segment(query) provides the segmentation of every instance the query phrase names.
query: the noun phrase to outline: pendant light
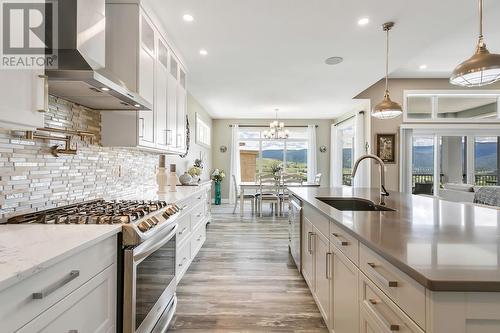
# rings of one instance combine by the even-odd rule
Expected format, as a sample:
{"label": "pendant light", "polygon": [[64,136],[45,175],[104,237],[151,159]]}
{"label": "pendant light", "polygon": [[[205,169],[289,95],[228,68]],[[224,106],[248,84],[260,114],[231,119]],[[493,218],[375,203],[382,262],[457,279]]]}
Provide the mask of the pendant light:
{"label": "pendant light", "polygon": [[402,114],[402,108],[400,104],[392,101],[389,96],[388,83],[389,61],[389,32],[392,28],[394,26],[394,22],[387,22],[383,24],[383,29],[386,33],[386,65],[385,88],[385,92],[383,101],[377,104],[374,108],[372,112],[372,116],[381,120],[396,118]]}
{"label": "pendant light", "polygon": [[459,65],[455,68],[450,78],[450,83],[461,86],[468,87],[477,87],[491,84],[500,80],[500,54],[491,54],[487,49],[483,37],[483,0],[479,0],[479,38],[475,54],[470,58]]}

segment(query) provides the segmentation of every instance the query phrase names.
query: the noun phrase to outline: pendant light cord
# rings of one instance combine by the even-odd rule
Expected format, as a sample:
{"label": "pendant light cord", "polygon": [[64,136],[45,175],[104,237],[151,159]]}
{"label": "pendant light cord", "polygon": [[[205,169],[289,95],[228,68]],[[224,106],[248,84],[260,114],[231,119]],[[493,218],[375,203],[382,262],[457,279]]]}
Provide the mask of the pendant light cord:
{"label": "pendant light cord", "polygon": [[389,30],[391,29],[387,29],[386,32],[386,68],[385,87],[385,93],[387,96],[388,88],[388,80],[389,62]]}
{"label": "pendant light cord", "polygon": [[483,0],[479,0],[479,40],[480,44],[483,44]]}

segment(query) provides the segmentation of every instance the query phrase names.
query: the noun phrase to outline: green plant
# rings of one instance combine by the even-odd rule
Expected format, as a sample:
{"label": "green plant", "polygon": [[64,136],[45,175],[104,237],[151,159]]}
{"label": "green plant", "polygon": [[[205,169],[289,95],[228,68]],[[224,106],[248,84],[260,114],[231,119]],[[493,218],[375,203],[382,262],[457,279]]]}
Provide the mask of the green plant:
{"label": "green plant", "polygon": [[202,172],[202,169],[200,167],[194,166],[188,169],[188,174],[190,174],[192,176],[200,176]]}

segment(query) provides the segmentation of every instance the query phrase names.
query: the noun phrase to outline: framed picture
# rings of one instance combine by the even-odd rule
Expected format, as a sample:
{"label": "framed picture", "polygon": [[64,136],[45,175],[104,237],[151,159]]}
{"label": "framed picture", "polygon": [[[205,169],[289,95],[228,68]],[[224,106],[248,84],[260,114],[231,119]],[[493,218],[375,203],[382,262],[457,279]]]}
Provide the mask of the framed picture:
{"label": "framed picture", "polygon": [[196,143],[207,148],[211,146],[211,129],[209,125],[196,113],[196,137],[195,135]]}
{"label": "framed picture", "polygon": [[377,156],[382,159],[386,163],[396,163],[396,134],[377,134],[376,138],[377,142],[376,149]]}

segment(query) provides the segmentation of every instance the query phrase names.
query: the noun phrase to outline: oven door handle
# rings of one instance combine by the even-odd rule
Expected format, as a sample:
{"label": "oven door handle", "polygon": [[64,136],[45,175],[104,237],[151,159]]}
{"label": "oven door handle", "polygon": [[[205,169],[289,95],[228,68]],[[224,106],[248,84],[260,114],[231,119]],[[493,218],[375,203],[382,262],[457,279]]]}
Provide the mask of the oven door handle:
{"label": "oven door handle", "polygon": [[136,252],[134,250],[134,254],[133,257],[134,262],[139,262],[143,259],[147,257],[154,252],[160,248],[165,244],[172,239],[173,235],[174,237],[178,228],[178,224],[176,224],[171,230],[169,234],[166,236],[161,238],[157,241],[150,245],[144,248],[142,248]]}

